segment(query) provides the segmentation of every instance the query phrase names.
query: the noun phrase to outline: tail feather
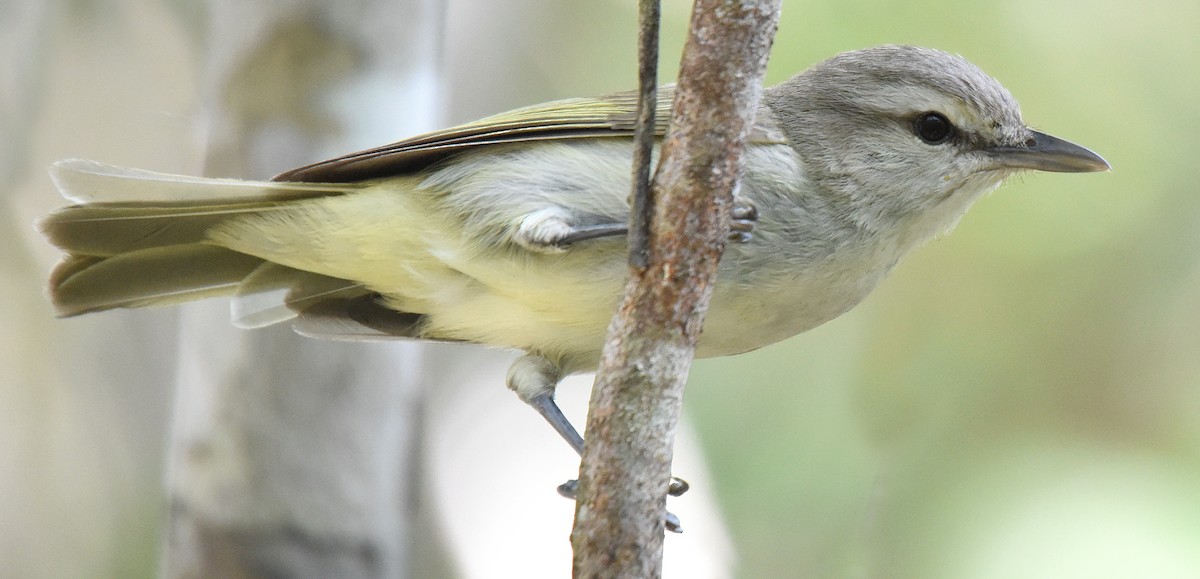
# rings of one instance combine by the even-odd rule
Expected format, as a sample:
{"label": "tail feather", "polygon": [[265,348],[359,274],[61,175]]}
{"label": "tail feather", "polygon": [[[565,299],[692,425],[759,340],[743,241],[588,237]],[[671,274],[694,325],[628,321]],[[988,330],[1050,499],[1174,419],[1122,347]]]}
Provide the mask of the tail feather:
{"label": "tail feather", "polygon": [[110,309],[174,304],[215,296],[234,295],[232,311],[235,325],[252,328],[295,319],[312,334],[343,339],[370,339],[418,336],[422,325],[422,316],[389,310],[377,304],[375,295],[360,283],[288,267],[224,247],[212,232],[223,224],[249,215],[288,210],[310,198],[351,193],[361,188],[359,184],[257,182],[177,176],[123,168],[79,160],[67,160],[51,166],[52,179],[65,197],[79,203],[47,215],[38,226],[50,241],[67,254],[49,277],[50,296],[60,316],[66,317]]}
{"label": "tail feather", "polygon": [[67,159],[53,163],[48,171],[56,187],[66,199],[80,204],[99,203],[154,203],[158,202],[204,204],[214,204],[244,201],[293,200],[349,193],[362,188],[358,183],[308,183],[205,178],[170,174],[120,167],[82,159]]}
{"label": "tail feather", "polygon": [[283,203],[260,202],[231,205],[185,205],[170,207],[123,203],[78,205],[62,208],[48,215],[39,222],[38,227],[52,244],[72,254],[95,256],[114,256],[138,250],[175,245],[199,243],[206,240],[206,233],[214,226],[234,216],[288,208]]}
{"label": "tail feather", "polygon": [[51,275],[50,295],[59,315],[63,317],[121,307],[137,307],[175,304],[207,297],[232,294],[243,279],[262,263],[261,259],[219,247],[201,244],[188,244],[144,249],[106,258],[86,257],[70,257],[63,261]]}
{"label": "tail feather", "polygon": [[[280,183],[186,177],[118,167],[73,158],[50,166],[51,178],[64,196],[80,204],[56,210],[37,224],[48,240],[68,254],[49,276],[50,297],[61,317],[115,308],[174,304],[213,296],[237,294],[242,283],[265,264],[265,260],[221,247],[208,238],[208,231],[226,221],[247,215],[287,209],[295,202],[316,197],[349,193],[360,188],[355,184]],[[283,289],[316,275],[285,268],[292,276],[279,275],[271,282]],[[354,285],[341,279],[325,285]],[[280,313],[260,319],[284,318]],[[260,300],[259,310],[270,309]]]}

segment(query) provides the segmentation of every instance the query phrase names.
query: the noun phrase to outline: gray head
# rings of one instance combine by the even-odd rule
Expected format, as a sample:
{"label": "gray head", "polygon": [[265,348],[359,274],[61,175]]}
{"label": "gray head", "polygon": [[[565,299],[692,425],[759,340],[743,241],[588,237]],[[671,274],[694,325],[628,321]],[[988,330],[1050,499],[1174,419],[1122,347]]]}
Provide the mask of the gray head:
{"label": "gray head", "polygon": [[764,99],[799,154],[808,178],[826,195],[840,197],[860,226],[878,228],[917,218],[934,228],[949,228],[975,199],[999,185],[1007,176],[1026,169],[1075,172],[1106,170],[1108,166],[1101,158],[1083,148],[1029,129],[1022,119],[1020,107],[1010,93],[994,79],[963,58],[937,50],[907,46],[885,46],[840,54],[764,92]]}

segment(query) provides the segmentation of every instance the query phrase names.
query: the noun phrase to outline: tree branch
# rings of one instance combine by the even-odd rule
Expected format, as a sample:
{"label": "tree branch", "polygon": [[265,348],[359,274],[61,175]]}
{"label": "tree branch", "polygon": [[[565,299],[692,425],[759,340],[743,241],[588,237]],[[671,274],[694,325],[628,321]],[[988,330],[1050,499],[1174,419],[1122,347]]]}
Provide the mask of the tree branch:
{"label": "tree branch", "polygon": [[778,18],[780,0],[696,0],[680,72],[671,127],[664,141],[652,193],[645,266],[632,254],[631,275],[622,304],[612,322],[590,404],[573,539],[575,577],[660,577],[666,493],[670,477],[673,440],[682,407],[683,389],[729,229],[732,193],[741,172],[745,138],[751,129],[761,92],[761,81]]}
{"label": "tree branch", "polygon": [[643,269],[648,267],[651,208],[650,174],[653,147],[655,143],[655,122],[657,98],[657,87],[658,43],[660,27],[660,0],[639,0],[639,81],[637,117],[637,125],[634,138],[633,167],[634,172],[629,235],[629,258],[631,267]]}

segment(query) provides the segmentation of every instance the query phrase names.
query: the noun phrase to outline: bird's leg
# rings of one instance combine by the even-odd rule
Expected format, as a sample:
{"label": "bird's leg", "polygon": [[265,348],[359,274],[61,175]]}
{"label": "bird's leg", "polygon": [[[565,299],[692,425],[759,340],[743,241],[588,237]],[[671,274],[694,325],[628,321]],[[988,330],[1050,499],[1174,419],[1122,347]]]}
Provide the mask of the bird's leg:
{"label": "bird's leg", "polygon": [[564,415],[550,394],[540,394],[528,402],[554,429],[581,457],[583,449],[583,438]]}
{"label": "bird's leg", "polygon": [[625,235],[627,231],[627,223],[601,223],[589,225],[575,225],[576,218],[566,209],[558,206],[550,206],[528,214],[520,222],[514,235],[514,239],[519,245],[534,251],[555,253],[565,251],[568,246],[574,243],[598,238]]}
{"label": "bird's leg", "polygon": [[573,227],[570,232],[559,241],[556,245],[564,246],[583,241],[605,237],[626,235],[628,229],[627,224],[621,223],[604,223],[585,226],[581,226]]}
{"label": "bird's leg", "polygon": [[[514,362],[508,373],[507,382],[510,389],[517,393],[519,397],[536,410],[577,453],[582,456],[584,439],[566,417],[553,399],[554,390],[561,377],[561,370],[547,358],[534,354],[527,354]],[[667,491],[670,496],[680,496],[688,490],[689,486],[685,481],[676,477],[672,477]],[[559,494],[574,501],[579,481],[572,479],[558,487]],[[668,511],[665,516],[665,523],[667,530],[678,533],[683,531],[678,518]]]}
{"label": "bird's leg", "polygon": [[534,354],[526,354],[515,361],[508,371],[507,384],[519,397],[537,411],[577,453],[582,454],[583,438],[565,416],[553,399],[554,390],[561,377],[561,370],[547,358]]}
{"label": "bird's leg", "polygon": [[[528,403],[536,409],[581,457],[583,452],[583,439],[554,401],[552,396],[547,394],[540,394]],[[668,487],[668,495],[677,497],[686,493],[690,486],[686,481],[677,477],[672,477]],[[559,492],[564,496],[574,499],[574,491],[578,481],[572,480],[559,486]]]}
{"label": "bird's leg", "polygon": [[[552,206],[531,213],[522,219],[515,232],[514,239],[519,245],[531,250],[541,252],[561,252],[574,243],[600,238],[626,235],[628,231],[627,223],[615,222],[580,225],[573,224],[574,219],[568,210],[557,206]],[[745,243],[750,241],[758,218],[758,211],[752,202],[736,196],[731,213],[731,227],[729,240],[736,243]]]}

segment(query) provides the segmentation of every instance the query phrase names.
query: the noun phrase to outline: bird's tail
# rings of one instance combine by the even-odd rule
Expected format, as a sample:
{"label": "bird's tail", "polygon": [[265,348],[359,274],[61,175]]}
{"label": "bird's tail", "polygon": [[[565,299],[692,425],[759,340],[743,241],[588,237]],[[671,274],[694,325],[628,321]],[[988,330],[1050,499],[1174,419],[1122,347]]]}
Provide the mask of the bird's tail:
{"label": "bird's tail", "polygon": [[347,194],[359,188],[354,184],[262,182],[186,177],[115,167],[82,160],[66,160],[54,164],[49,172],[63,196],[76,203],[47,215],[37,225],[49,241],[67,254],[49,277],[50,297],[60,317],[110,309],[172,304],[220,295],[236,295],[233,321],[248,328],[290,319],[300,310],[332,298],[360,297],[368,292],[352,282],[286,267],[221,246],[208,236],[211,230],[227,220],[288,209],[304,199]]}

